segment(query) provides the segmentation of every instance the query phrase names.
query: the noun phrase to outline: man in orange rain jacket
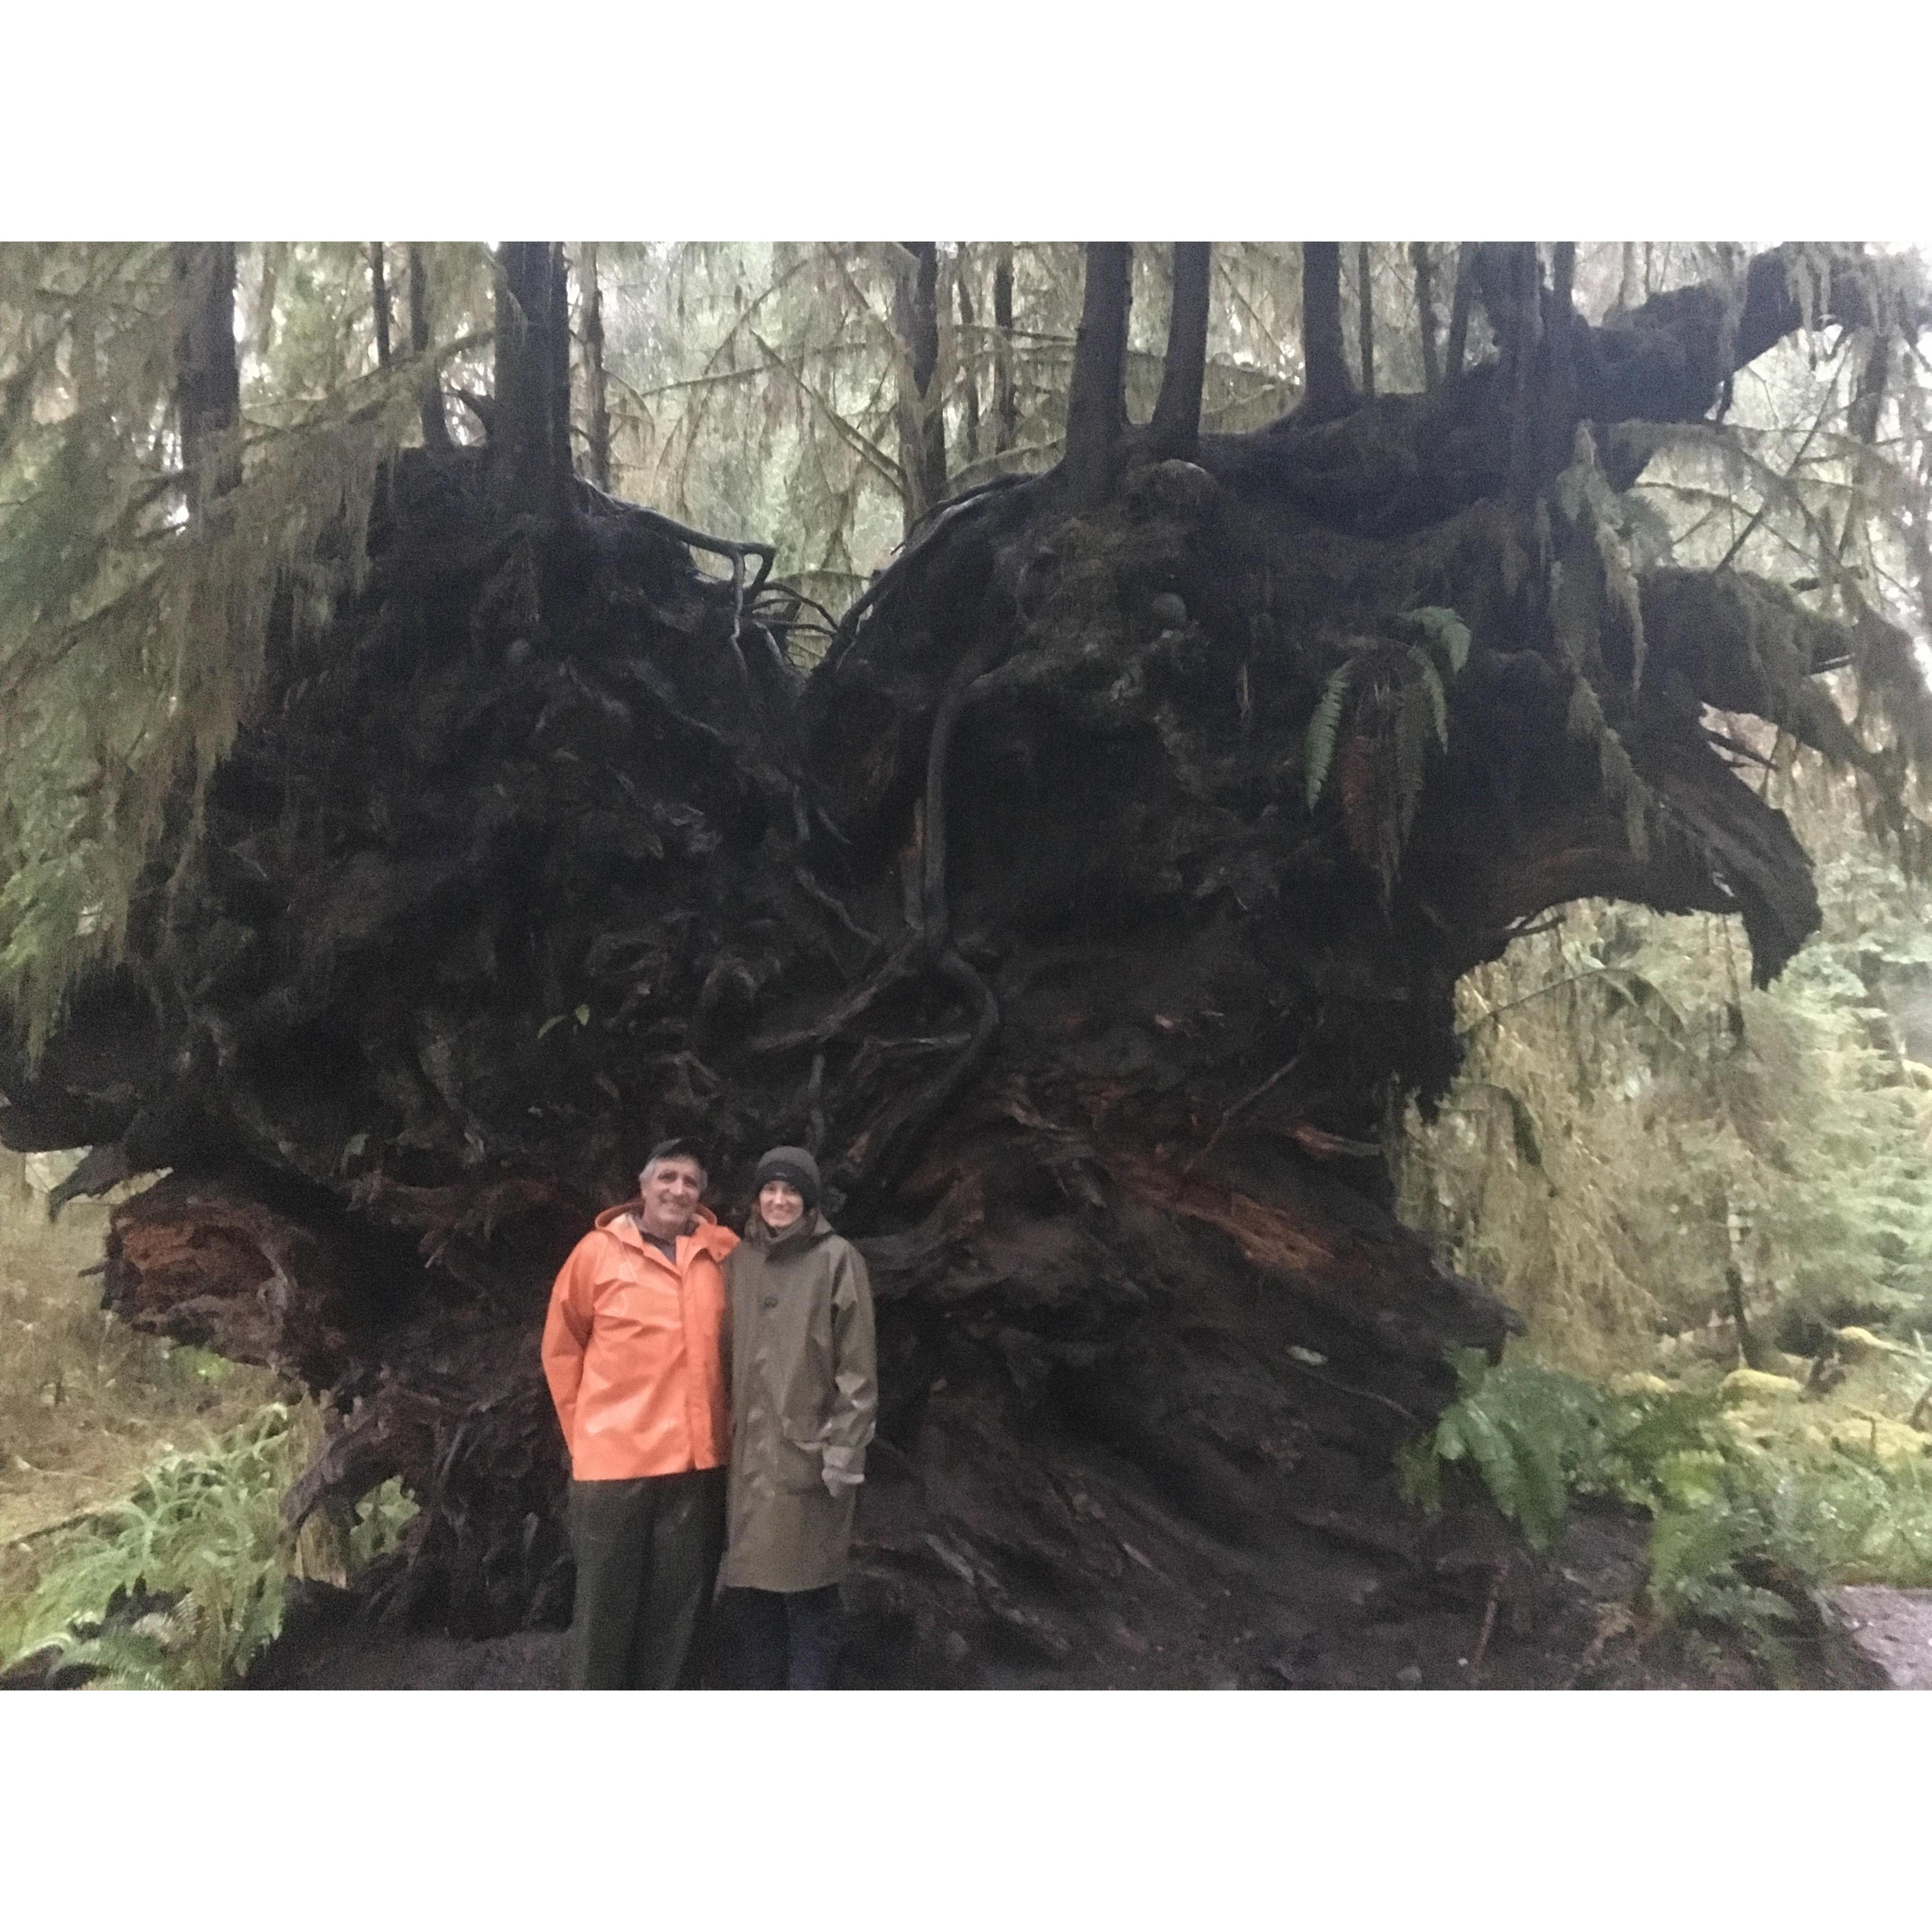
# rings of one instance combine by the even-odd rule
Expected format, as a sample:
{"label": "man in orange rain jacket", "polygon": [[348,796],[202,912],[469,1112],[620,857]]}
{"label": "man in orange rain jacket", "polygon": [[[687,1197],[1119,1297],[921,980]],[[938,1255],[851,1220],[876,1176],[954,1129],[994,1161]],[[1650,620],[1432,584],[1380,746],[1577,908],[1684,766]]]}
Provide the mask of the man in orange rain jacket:
{"label": "man in orange rain jacket", "polygon": [[575,1610],[566,1653],[566,1682],[570,1688],[674,1688],[684,1679],[712,1594],[723,1543],[729,1427],[721,1336],[726,1304],[722,1263],[739,1240],[700,1204],[707,1177],[700,1158],[683,1141],[657,1145],[639,1176],[639,1198],[603,1214],[566,1261],[554,1288],[542,1346],[543,1365],[572,1464],[568,1521],[577,1570]]}

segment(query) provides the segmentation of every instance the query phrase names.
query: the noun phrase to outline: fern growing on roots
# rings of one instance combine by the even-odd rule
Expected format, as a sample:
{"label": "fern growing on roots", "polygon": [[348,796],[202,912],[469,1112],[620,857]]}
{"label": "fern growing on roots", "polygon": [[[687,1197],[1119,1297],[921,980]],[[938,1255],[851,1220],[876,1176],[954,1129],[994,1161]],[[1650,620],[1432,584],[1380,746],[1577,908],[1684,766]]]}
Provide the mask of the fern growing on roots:
{"label": "fern growing on roots", "polygon": [[1390,638],[1355,637],[1343,641],[1348,655],[1330,675],[1307,728],[1305,745],[1306,803],[1312,814],[1322,798],[1332,772],[1350,847],[1377,873],[1385,902],[1390,895],[1428,771],[1430,749],[1446,750],[1449,740],[1449,687],[1466,664],[1472,639],[1468,628],[1454,610],[1426,606],[1402,614]]}

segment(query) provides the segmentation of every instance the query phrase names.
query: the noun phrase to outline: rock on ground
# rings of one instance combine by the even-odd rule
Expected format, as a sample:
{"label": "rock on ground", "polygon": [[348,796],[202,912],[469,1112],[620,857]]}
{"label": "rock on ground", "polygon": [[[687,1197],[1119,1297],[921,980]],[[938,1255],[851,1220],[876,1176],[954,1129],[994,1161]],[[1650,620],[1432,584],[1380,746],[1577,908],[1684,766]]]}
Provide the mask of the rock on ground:
{"label": "rock on ground", "polygon": [[1852,1644],[1882,1670],[1893,1688],[1932,1690],[1932,1589],[1905,1590],[1879,1586],[1844,1586],[1828,1593],[1844,1622]]}

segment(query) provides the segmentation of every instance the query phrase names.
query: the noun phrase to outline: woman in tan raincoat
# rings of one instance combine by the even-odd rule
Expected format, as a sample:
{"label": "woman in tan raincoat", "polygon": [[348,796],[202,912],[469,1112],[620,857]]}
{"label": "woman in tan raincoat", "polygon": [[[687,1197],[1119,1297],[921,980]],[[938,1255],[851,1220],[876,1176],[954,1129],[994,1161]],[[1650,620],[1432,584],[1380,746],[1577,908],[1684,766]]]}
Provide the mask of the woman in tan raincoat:
{"label": "woman in tan raincoat", "polygon": [[727,1262],[733,1438],[728,1482],[728,1544],[721,1574],[734,1684],[746,1688],[830,1688],[838,1656],[839,1584],[847,1564],[858,1490],[878,1404],[874,1316],[864,1261],[819,1212],[820,1177],[814,1160],[803,1148],[778,1147],[764,1155],[757,1168],[758,1198],[743,1240]]}

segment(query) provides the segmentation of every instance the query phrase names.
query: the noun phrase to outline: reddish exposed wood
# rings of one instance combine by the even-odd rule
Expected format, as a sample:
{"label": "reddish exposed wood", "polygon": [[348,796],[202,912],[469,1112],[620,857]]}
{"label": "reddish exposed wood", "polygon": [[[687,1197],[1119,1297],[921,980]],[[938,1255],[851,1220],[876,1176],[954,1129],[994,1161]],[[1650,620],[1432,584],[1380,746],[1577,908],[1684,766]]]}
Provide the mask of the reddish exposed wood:
{"label": "reddish exposed wood", "polygon": [[108,1238],[105,1305],[138,1329],[199,1345],[234,1359],[287,1370],[315,1384],[331,1383],[350,1360],[350,1318],[338,1260],[315,1232],[259,1204],[179,1178],[171,1178],[115,1210]]}
{"label": "reddish exposed wood", "polygon": [[1330,1204],[1319,1194],[1267,1203],[1204,1178],[1143,1159],[1122,1156],[1109,1160],[1109,1168],[1143,1198],[1185,1219],[1216,1227],[1232,1237],[1246,1258],[1264,1270],[1288,1277],[1294,1291],[1329,1319],[1355,1330],[1375,1349],[1403,1355],[1422,1370],[1433,1370],[1455,1342],[1500,1349],[1503,1325],[1496,1306],[1472,1284],[1460,1281],[1433,1261],[1426,1246],[1389,1218],[1373,1231],[1333,1219]]}

